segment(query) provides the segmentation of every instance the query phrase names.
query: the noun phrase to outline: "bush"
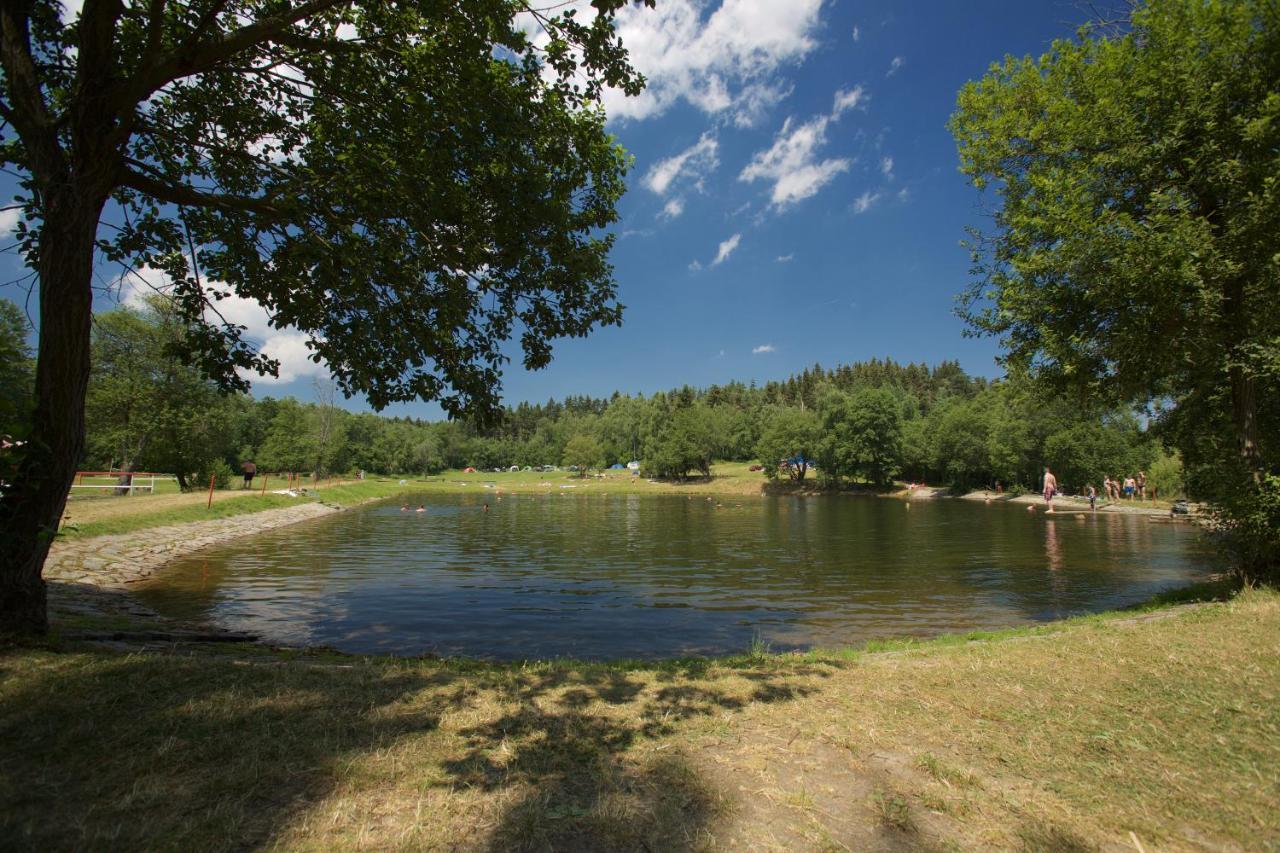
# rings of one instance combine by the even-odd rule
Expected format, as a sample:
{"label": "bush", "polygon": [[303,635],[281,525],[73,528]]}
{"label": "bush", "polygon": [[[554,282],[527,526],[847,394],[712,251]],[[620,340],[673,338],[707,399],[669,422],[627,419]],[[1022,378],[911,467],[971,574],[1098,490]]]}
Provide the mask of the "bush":
{"label": "bush", "polygon": [[215,477],[215,487],[219,489],[226,489],[238,475],[225,460],[219,459],[204,464],[196,474],[192,485],[193,489],[207,488],[211,476]]}
{"label": "bush", "polygon": [[1246,486],[1216,503],[1210,511],[1214,533],[1231,559],[1233,571],[1243,580],[1275,583],[1280,582],[1280,475],[1264,475],[1259,484]]}
{"label": "bush", "polygon": [[1175,451],[1171,453],[1160,449],[1155,458],[1151,463],[1147,475],[1147,481],[1150,489],[1154,489],[1157,496],[1172,500],[1185,494],[1185,487],[1181,456]]}

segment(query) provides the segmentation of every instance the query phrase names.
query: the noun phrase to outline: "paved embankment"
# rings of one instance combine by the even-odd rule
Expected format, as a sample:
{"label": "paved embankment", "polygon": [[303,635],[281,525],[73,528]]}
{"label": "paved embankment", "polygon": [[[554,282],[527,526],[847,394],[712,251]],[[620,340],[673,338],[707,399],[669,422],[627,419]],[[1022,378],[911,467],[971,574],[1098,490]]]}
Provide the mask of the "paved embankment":
{"label": "paved embankment", "polygon": [[55,542],[42,573],[49,584],[50,604],[56,618],[57,614],[151,616],[155,615],[125,594],[128,585],[148,578],[169,561],[213,545],[234,540],[244,536],[296,523],[339,511],[333,506],[311,501],[294,506],[226,518],[150,528],[131,533]]}

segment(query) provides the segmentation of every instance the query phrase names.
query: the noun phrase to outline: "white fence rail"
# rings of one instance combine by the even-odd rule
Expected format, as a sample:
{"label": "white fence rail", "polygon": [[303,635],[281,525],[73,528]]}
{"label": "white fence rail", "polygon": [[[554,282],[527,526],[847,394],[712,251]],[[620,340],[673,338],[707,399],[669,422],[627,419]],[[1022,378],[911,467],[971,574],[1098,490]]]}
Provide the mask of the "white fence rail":
{"label": "white fence rail", "polygon": [[[76,479],[71,489],[115,491],[124,494],[132,495],[136,492],[144,491],[150,494],[155,494],[156,478],[167,479],[172,475],[159,474],[150,472],[117,472],[77,472]],[[116,478],[117,482],[105,484],[86,484],[82,481],[87,477],[92,478],[111,477]]]}

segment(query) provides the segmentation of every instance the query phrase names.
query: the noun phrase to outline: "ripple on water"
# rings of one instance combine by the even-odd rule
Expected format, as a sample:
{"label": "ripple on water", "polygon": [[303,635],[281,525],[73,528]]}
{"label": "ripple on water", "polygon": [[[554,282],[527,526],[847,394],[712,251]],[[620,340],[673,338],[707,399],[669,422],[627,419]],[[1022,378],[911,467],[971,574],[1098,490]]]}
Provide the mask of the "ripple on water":
{"label": "ripple on water", "polygon": [[1123,606],[1204,576],[1211,559],[1193,528],[1111,515],[1058,521],[1014,507],[954,501],[918,502],[909,516],[897,501],[870,498],[826,499],[766,498],[728,511],[678,497],[508,498],[481,512],[482,497],[405,496],[411,504],[428,503],[427,513],[401,512],[398,504],[366,507],[266,533],[183,558],[138,592],[147,604],[166,615],[206,619],[281,643],[330,645],[347,651],[457,654],[509,659],[559,656],[648,658],[743,651],[757,635],[778,649],[844,645],[875,638],[992,628]]}

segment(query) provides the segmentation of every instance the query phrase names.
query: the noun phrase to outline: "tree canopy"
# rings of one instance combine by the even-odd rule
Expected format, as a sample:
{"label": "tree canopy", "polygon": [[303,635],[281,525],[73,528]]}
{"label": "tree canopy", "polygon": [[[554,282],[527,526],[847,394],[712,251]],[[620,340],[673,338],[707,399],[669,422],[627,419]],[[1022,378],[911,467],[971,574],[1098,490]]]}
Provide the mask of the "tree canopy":
{"label": "tree canopy", "polygon": [[951,125],[959,145],[962,172],[997,196],[990,230],[974,232],[975,281],[964,297],[964,314],[977,332],[1000,336],[1008,365],[1056,388],[1074,388],[1093,400],[1157,405],[1161,424],[1180,449],[1203,496],[1223,502],[1276,487],[1280,422],[1280,259],[1275,242],[1280,222],[1280,12],[1270,0],[1148,0],[1121,28],[1086,28],[1076,41],[1059,41],[1041,58],[1009,58],[963,89]]}
{"label": "tree canopy", "polygon": [[542,9],[519,0],[90,0],[68,17],[57,0],[28,0],[0,5],[0,165],[20,175],[18,246],[39,287],[39,343],[30,439],[0,501],[0,627],[42,630],[46,624],[41,570],[82,451],[95,263],[101,259],[161,276],[185,333],[173,351],[226,389],[244,389],[246,371],[272,372],[276,366],[219,313],[219,303],[233,295],[262,305],[274,326],[298,328],[345,394],[362,393],[377,409],[399,400],[436,399],[448,413],[493,414],[498,404],[506,341],[516,338],[526,368],[545,366],[554,340],[621,320],[604,228],[613,222],[629,159],[606,130],[600,95],[607,85],[635,95],[643,86],[613,28],[614,15],[628,0],[594,0],[590,16],[561,4]]}

